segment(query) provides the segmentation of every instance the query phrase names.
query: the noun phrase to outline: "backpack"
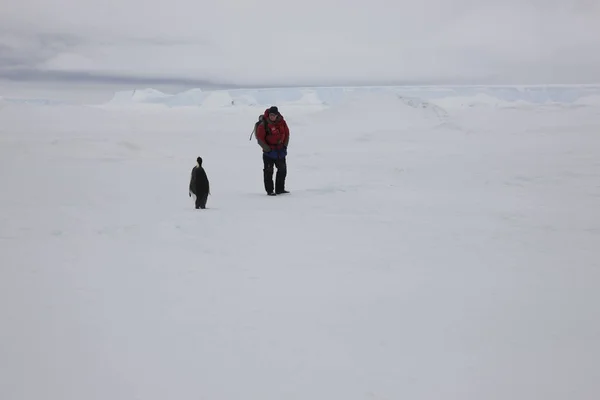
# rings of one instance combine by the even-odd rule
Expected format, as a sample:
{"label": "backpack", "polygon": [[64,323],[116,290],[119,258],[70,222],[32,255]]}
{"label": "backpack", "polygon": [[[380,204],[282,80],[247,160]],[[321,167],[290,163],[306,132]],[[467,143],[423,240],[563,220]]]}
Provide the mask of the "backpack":
{"label": "backpack", "polygon": [[254,128],[252,132],[251,131],[250,139],[248,140],[252,140],[252,136],[255,135],[257,129],[260,123],[261,124],[262,123],[264,127],[265,131],[265,135],[267,135],[271,132],[270,131],[268,128],[267,121],[264,117],[265,116],[261,114],[260,116],[259,114],[258,121],[254,124]]}

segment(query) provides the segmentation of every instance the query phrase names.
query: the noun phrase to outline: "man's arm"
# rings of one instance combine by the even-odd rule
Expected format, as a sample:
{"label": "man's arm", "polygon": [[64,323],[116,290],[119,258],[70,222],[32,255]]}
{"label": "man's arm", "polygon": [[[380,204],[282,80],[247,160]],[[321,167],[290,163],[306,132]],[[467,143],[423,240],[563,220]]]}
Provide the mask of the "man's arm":
{"label": "man's arm", "polygon": [[286,148],[288,145],[290,136],[290,132],[289,128],[287,124],[288,123],[284,121],[285,130],[285,134],[284,145]]}

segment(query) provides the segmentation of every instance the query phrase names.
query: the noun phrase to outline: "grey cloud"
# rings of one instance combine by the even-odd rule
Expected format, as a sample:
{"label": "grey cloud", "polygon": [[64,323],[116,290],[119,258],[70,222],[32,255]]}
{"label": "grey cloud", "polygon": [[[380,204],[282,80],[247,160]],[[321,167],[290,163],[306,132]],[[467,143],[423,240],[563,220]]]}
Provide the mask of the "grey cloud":
{"label": "grey cloud", "polygon": [[81,49],[89,48],[93,46],[109,46],[113,44],[134,46],[147,45],[159,47],[163,46],[186,45],[208,42],[197,39],[173,38],[163,38],[156,36],[135,36],[115,39],[108,34],[103,38],[91,36],[87,37],[55,32],[46,32],[34,34],[27,34],[5,31],[0,31],[0,79],[15,81],[40,82],[89,83],[127,84],[172,85],[195,87],[199,86],[215,88],[236,88],[236,84],[215,83],[208,80],[163,76],[142,76],[131,74],[102,73],[85,71],[78,71],[44,70],[38,66],[62,53],[69,52],[77,53]]}
{"label": "grey cloud", "polygon": [[13,32],[6,30],[0,30],[0,66],[22,66],[31,68],[63,52],[76,51],[80,48],[92,46],[117,44],[122,45],[146,45],[161,46],[209,44],[206,40],[195,39],[165,38],[158,36],[138,36],[115,38],[108,34],[104,37],[86,36],[56,32],[43,32],[31,34],[25,34],[21,32]]}
{"label": "grey cloud", "polygon": [[74,35],[55,33],[50,33],[24,34],[9,32],[5,30],[0,32],[0,70],[4,68],[21,67],[30,68],[62,52],[73,48],[86,42]]}
{"label": "grey cloud", "polygon": [[171,85],[195,87],[216,88],[236,88],[240,85],[208,81],[210,80],[154,76],[145,76],[91,73],[83,71],[47,71],[23,68],[4,70],[0,70],[0,78],[13,81],[40,82],[88,83],[130,84],[157,85]]}
{"label": "grey cloud", "polygon": [[[185,84],[201,83],[225,86],[265,86],[306,85],[458,83],[586,83],[600,80],[600,24],[600,2],[593,0],[514,0],[492,1],[460,0],[372,0],[367,3],[353,2],[342,10],[335,0],[312,0],[279,3],[275,10],[288,18],[264,20],[263,9],[273,5],[267,1],[224,0],[220,2],[181,0],[171,7],[134,0],[114,2],[56,0],[51,8],[43,0],[21,0],[0,15],[0,76],[17,81],[104,82],[175,82]],[[263,44],[265,51],[257,54]]]}
{"label": "grey cloud", "polygon": [[10,68],[28,65],[32,58],[22,54],[20,54],[14,51],[13,48],[6,45],[0,43],[0,71],[4,68]]}

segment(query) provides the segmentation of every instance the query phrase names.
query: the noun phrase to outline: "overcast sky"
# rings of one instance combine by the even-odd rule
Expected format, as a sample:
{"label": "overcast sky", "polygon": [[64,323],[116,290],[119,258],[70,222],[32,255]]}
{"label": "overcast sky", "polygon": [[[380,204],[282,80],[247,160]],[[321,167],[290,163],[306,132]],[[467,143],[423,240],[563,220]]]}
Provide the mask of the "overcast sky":
{"label": "overcast sky", "polygon": [[600,82],[600,0],[213,0],[0,0],[0,77],[21,81],[73,81],[120,82],[151,81],[155,82],[230,85],[357,84],[450,82],[531,83],[581,83]]}

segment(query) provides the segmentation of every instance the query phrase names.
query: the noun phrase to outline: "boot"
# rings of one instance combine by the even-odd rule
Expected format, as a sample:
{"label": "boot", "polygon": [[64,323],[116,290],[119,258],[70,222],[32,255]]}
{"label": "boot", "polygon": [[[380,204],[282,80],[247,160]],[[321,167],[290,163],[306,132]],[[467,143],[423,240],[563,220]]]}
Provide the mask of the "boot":
{"label": "boot", "polygon": [[289,193],[289,192],[285,190],[285,181],[287,174],[287,167],[285,163],[285,159],[280,163],[279,163],[276,175],[275,190],[275,194],[280,194]]}

